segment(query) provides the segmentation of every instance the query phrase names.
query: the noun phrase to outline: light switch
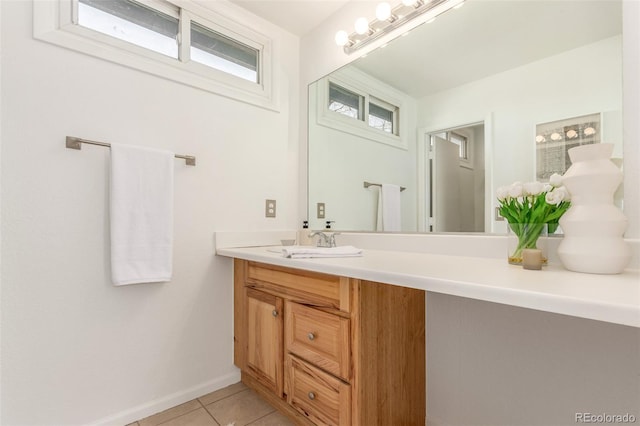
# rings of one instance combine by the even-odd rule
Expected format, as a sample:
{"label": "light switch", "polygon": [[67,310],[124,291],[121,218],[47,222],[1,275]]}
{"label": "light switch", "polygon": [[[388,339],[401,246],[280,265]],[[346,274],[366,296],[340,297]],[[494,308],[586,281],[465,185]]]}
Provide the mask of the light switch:
{"label": "light switch", "polygon": [[325,203],[317,203],[317,218],[323,219],[324,217],[325,219]]}

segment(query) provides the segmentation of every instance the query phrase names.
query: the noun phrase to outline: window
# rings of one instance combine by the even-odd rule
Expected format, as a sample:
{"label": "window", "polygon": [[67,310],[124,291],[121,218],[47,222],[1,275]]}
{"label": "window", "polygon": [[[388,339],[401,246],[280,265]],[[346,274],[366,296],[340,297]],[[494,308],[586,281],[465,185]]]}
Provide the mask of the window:
{"label": "window", "polygon": [[247,46],[224,35],[206,28],[198,23],[192,22],[191,29],[191,38],[190,55],[192,60],[210,67],[239,77],[255,83],[259,83],[259,52],[257,49]]}
{"label": "window", "polygon": [[357,93],[340,86],[333,82],[329,82],[328,110],[361,121],[365,121],[364,117],[367,117],[366,123],[372,128],[387,133],[394,135],[398,135],[397,119],[399,108],[365,93]]}
{"label": "window", "polygon": [[198,3],[178,0],[59,0],[55,1],[34,1],[34,37],[121,64],[232,98],[277,110],[271,87],[271,43],[269,39],[243,25],[215,12],[216,7],[225,10],[215,2]]}
{"label": "window", "polygon": [[177,40],[179,29],[178,11],[176,7],[174,17],[129,0],[79,0],[78,7],[78,25],[97,31],[101,33],[145,48],[173,58],[178,58],[178,45]]}

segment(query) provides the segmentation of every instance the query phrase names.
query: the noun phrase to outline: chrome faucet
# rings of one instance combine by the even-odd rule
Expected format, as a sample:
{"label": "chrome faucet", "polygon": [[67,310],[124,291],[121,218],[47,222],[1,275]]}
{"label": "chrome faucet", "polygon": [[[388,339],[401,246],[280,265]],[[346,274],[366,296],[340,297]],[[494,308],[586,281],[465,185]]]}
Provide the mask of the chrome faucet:
{"label": "chrome faucet", "polygon": [[335,236],[341,234],[338,232],[332,232],[314,231],[308,235],[312,238],[315,236],[319,236],[317,244],[317,247],[336,247],[336,241]]}

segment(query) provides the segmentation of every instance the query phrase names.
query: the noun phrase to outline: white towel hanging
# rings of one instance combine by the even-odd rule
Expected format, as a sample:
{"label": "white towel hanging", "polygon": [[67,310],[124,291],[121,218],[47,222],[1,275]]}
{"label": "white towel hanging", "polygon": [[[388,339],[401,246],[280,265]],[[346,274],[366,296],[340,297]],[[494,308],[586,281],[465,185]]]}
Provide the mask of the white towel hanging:
{"label": "white towel hanging", "polygon": [[114,285],[170,281],[172,274],[173,210],[173,186],[174,154],[170,152],[135,146],[111,144],[111,195],[110,204],[112,281]]}

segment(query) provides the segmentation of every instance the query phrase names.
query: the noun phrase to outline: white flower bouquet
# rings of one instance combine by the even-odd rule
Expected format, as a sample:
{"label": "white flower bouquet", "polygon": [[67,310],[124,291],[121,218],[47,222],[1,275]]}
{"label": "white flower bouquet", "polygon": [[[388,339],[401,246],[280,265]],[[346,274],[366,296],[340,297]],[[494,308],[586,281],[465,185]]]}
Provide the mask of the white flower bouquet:
{"label": "white flower bouquet", "polygon": [[510,228],[518,238],[518,244],[510,259],[510,263],[520,263],[522,256],[522,250],[530,248],[536,248],[537,241],[546,225],[550,235],[556,231],[560,217],[565,213],[570,206],[570,194],[562,184],[562,176],[553,173],[548,184],[543,184],[539,182],[532,182],[526,183],[516,182],[509,186],[501,187],[497,189],[497,197],[499,204],[499,212],[508,222]]}

